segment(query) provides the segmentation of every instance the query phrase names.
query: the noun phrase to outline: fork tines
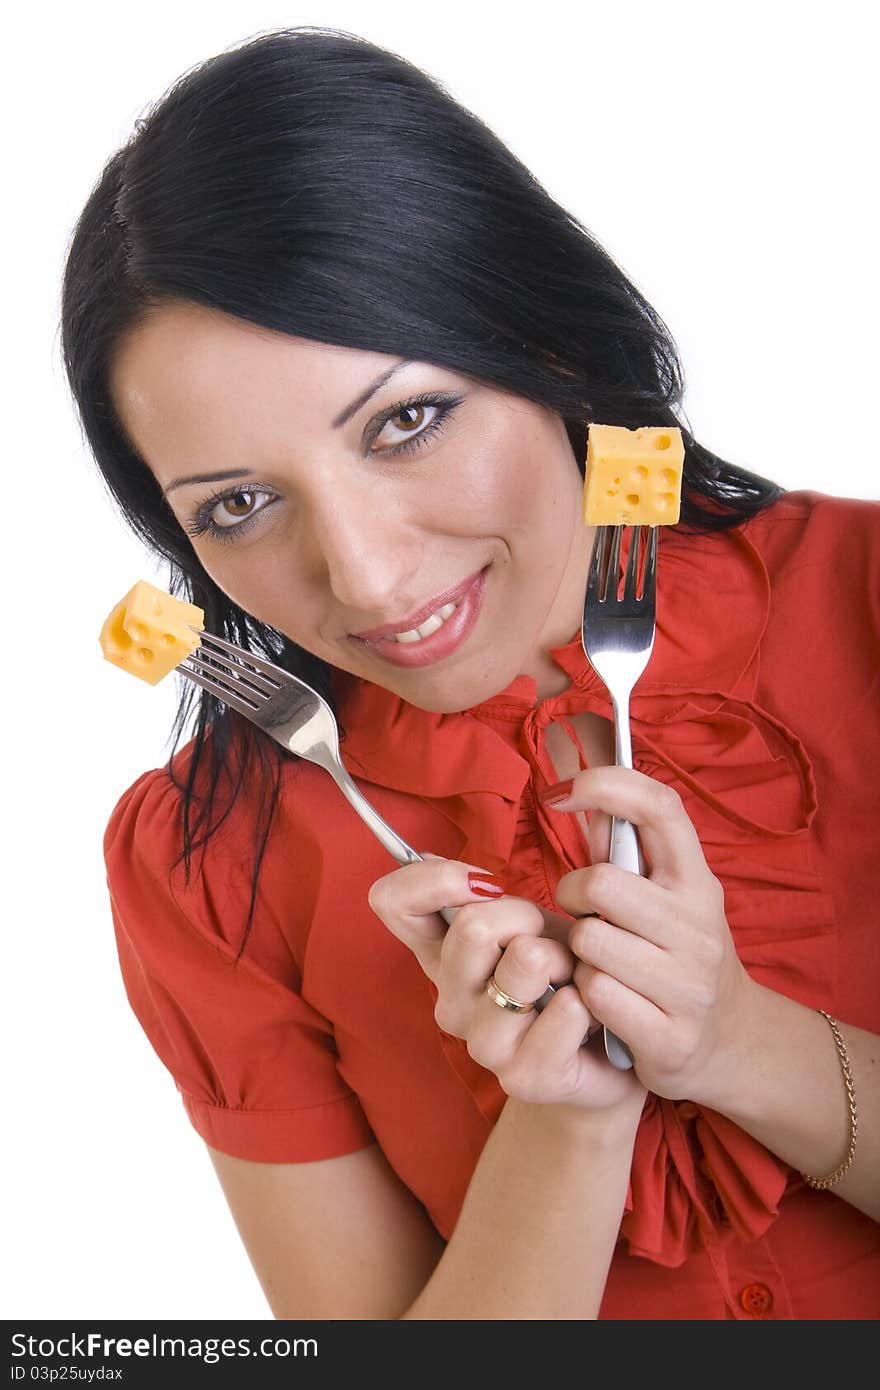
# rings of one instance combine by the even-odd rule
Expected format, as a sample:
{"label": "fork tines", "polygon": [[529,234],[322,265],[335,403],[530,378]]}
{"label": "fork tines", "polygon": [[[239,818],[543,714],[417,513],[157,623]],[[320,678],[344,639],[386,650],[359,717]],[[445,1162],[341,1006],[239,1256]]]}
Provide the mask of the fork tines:
{"label": "fork tines", "polygon": [[199,632],[200,644],[178,667],[180,671],[219,699],[247,711],[258,710],[265,700],[281,687],[282,683],[275,675],[276,668],[268,661],[211,633]]}
{"label": "fork tines", "polygon": [[[619,596],[620,579],[619,575],[623,525],[597,527],[588,575],[587,591],[601,603],[609,599],[639,604],[651,599],[657,559],[657,527],[633,526],[623,584],[623,593]],[[646,529],[648,533],[647,540],[643,547],[642,533]],[[609,582],[615,583],[609,593]]]}

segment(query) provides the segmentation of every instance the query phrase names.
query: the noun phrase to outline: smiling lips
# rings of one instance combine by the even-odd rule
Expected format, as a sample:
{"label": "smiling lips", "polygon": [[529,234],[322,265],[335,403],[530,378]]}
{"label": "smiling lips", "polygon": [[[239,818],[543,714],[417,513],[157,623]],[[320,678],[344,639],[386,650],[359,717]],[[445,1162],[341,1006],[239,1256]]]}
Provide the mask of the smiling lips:
{"label": "smiling lips", "polygon": [[407,626],[386,625],[357,634],[351,634],[352,639],[363,643],[385,659],[398,666],[415,667],[431,664],[446,657],[464,642],[475,624],[481,606],[486,569],[468,578],[453,589],[438,596],[406,620]]}

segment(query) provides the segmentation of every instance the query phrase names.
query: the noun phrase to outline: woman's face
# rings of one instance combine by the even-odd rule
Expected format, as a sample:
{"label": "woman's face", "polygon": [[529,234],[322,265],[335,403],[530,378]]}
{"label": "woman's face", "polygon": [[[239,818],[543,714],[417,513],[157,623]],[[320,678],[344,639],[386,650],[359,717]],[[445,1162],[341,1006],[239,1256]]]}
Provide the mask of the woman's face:
{"label": "woman's face", "polygon": [[124,425],[163,489],[205,569],[230,599],[326,662],[392,690],[416,706],[445,713],[468,708],[505,688],[519,673],[535,676],[540,697],[565,688],[566,679],[545,653],[569,640],[579,625],[591,534],[582,522],[582,483],[562,420],[549,410],[440,366],[283,336],[200,306],[180,302],[155,310],[124,342],[113,366],[113,396]]}

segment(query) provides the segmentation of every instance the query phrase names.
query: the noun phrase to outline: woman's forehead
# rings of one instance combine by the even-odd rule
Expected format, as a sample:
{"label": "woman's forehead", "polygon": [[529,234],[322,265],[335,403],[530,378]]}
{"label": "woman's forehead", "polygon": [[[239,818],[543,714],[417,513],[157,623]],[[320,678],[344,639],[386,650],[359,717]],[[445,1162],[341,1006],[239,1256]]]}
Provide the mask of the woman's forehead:
{"label": "woman's forehead", "polygon": [[277,333],[207,307],[175,301],[152,309],[119,345],[111,372],[111,389],[116,408],[134,444],[152,466],[161,459],[173,468],[179,455],[188,459],[206,449],[271,445],[274,433],[289,443],[292,430],[298,434],[325,433],[348,422],[378,383],[400,384],[401,391],[412,389],[429,373],[457,379],[453,372],[396,356],[328,344]]}
{"label": "woman's forehead", "polygon": [[326,343],[277,332],[214,309],[183,301],[175,301],[155,306],[128,332],[117,350],[114,365],[114,383],[121,385],[136,376],[144,383],[165,384],[183,373],[189,386],[209,388],[215,383],[244,372],[271,378],[296,372],[299,376],[355,385],[369,372],[376,374],[402,360],[390,355]]}

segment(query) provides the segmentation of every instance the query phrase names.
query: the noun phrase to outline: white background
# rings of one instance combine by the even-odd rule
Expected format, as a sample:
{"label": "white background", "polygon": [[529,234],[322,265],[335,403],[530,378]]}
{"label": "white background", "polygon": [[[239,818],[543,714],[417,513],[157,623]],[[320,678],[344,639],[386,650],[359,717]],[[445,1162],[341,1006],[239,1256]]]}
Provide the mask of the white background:
{"label": "white background", "polygon": [[400,53],[432,73],[500,135],[554,195],[592,230],[663,315],[681,349],[688,383],[685,408],[696,436],[721,455],[785,484],[849,496],[878,497],[877,356],[876,48],[869,3],[713,3],[543,0],[541,5],[319,0],[305,6],[227,0],[123,5],[81,0],[73,5],[44,5],[5,28],[3,425],[7,479],[2,534],[7,650],[27,666],[6,706],[4,992],[5,1117],[4,1318],[268,1318],[269,1314],[202,1147],[125,1001],[115,956],[99,843],[117,795],[144,769],[163,763],[175,690],[135,683],[101,661],[95,636],[106,611],[136,579],[158,573],[110,509],[80,439],[60,369],[58,338],[59,285],[67,237],[105,159],[129,135],[135,120],[183,70],[226,47],[272,27],[312,23],[348,29]]}

